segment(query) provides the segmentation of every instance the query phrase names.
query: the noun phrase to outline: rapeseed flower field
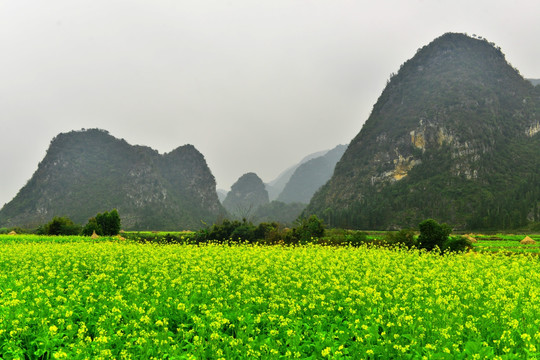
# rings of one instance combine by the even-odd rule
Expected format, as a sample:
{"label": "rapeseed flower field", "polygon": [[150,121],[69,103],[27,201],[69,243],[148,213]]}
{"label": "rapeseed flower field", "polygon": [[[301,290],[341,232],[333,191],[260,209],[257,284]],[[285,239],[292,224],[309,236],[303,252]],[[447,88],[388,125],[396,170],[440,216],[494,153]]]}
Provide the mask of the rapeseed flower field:
{"label": "rapeseed flower field", "polygon": [[293,247],[249,245],[179,245],[161,246],[108,239],[98,242],[84,241],[80,238],[32,239],[21,237],[17,242],[0,236],[0,358],[5,359],[241,359],[245,358],[356,359],[521,359],[538,357],[540,346],[540,266],[538,258],[525,255],[506,256],[494,254],[439,255],[413,250],[366,247],[330,247],[311,245]]}

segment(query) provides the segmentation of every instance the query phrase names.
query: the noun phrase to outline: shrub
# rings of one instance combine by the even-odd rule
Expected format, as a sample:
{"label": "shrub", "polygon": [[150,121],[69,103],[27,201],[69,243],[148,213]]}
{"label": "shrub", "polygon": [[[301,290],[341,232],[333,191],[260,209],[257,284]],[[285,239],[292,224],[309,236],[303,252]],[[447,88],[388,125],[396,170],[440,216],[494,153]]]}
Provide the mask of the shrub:
{"label": "shrub", "polygon": [[450,226],[444,223],[442,224],[437,223],[434,219],[427,219],[420,223],[419,226],[420,234],[418,238],[418,247],[430,251],[436,248],[443,249],[443,244],[447,241],[450,234],[452,230]]}
{"label": "shrub", "polygon": [[347,242],[352,246],[356,247],[366,243],[369,241],[368,238],[367,233],[359,231],[354,231],[351,235],[347,235],[346,238]]}
{"label": "shrub", "polygon": [[324,224],[315,216],[311,216],[310,218],[302,220],[299,225],[291,230],[287,229],[280,230],[279,224],[274,222],[270,223],[260,223],[257,227],[245,219],[241,222],[236,220],[232,221],[225,219],[220,224],[215,224],[210,227],[200,230],[193,235],[192,239],[197,243],[212,241],[216,241],[221,242],[230,240],[237,241],[245,241],[252,242],[259,241],[272,244],[282,242],[292,244],[300,242],[307,242],[314,238],[319,238],[324,236]]}
{"label": "shrub", "polygon": [[[236,228],[241,226],[242,222],[236,220],[232,221],[226,219],[220,224],[213,224],[208,233],[208,237],[205,240],[225,241],[230,239],[233,233]],[[244,218],[243,223],[248,223]]]}
{"label": "shrub", "polygon": [[33,231],[35,230],[28,229],[24,229],[20,227],[13,227],[8,229],[8,233],[13,231],[14,232],[17,234],[31,234],[37,232],[37,230]]}
{"label": "shrub", "polygon": [[194,234],[193,238],[196,243],[211,241],[215,241],[222,242],[230,240],[243,240],[252,241],[254,238],[255,225],[243,218],[242,222],[236,220],[231,221],[225,218],[221,223],[217,223],[208,228],[202,229]]}
{"label": "shrub", "polygon": [[294,244],[298,243],[298,238],[297,238],[295,233],[295,229],[286,228],[282,231],[281,236],[281,241],[285,244]]}
{"label": "shrub", "polygon": [[99,235],[102,234],[102,230],[97,221],[95,217],[93,217],[88,220],[88,222],[83,228],[81,232],[82,235],[87,236],[91,236],[94,232]]}
{"label": "shrub", "polygon": [[100,226],[102,231],[102,235],[108,236],[112,236],[116,235],[120,232],[121,226],[121,221],[117,210],[113,209],[112,211],[101,214],[96,214],[96,221]]}
{"label": "shrub", "polygon": [[308,242],[312,240],[310,239],[323,237],[325,232],[325,227],[323,221],[319,219],[316,215],[312,215],[306,219],[302,219],[299,225],[293,229],[293,235],[298,241],[303,242]]}
{"label": "shrub", "polygon": [[178,234],[164,233],[140,232],[126,232],[122,233],[122,237],[129,240],[136,241],[142,243],[152,243],[165,245],[176,244],[186,244],[190,242],[190,237]]}
{"label": "shrub", "polygon": [[386,235],[386,242],[389,244],[400,244],[410,249],[411,248],[417,246],[417,242],[415,238],[415,231],[412,229],[403,229],[397,232],[388,232]]}
{"label": "shrub", "polygon": [[95,231],[97,235],[106,236],[113,236],[119,234],[121,227],[121,220],[117,210],[113,208],[113,210],[109,212],[99,213],[94,217],[89,219],[88,223],[85,226],[82,231],[82,235],[90,236]]}
{"label": "shrub", "polygon": [[[232,221],[226,219],[220,224],[216,224],[212,225],[212,226],[208,232],[208,237],[204,240],[208,241],[209,240],[225,241],[229,239],[236,228],[242,225],[242,223],[236,220]],[[248,222],[244,218],[244,223]]]}
{"label": "shrub", "polygon": [[212,241],[224,242],[229,240],[254,242],[259,241],[270,243],[278,243],[281,239],[281,235],[279,228],[279,224],[274,222],[270,223],[263,222],[256,226],[245,219],[241,221],[224,219],[221,223],[214,224],[210,227],[197,231],[191,238],[197,243]]}
{"label": "shrub", "polygon": [[442,251],[457,252],[462,252],[467,251],[472,248],[472,243],[466,238],[462,236],[457,236],[459,237],[455,237],[449,238],[443,245]]}
{"label": "shrub", "polygon": [[280,241],[280,232],[279,228],[280,228],[279,224],[275,222],[267,223],[269,222],[263,222],[258,225],[254,231],[254,236],[256,240],[260,240],[269,243],[276,243]]}
{"label": "shrub", "polygon": [[81,226],[75,223],[67,217],[54,217],[50,222],[38,228],[37,233],[44,235],[78,235],[81,231]]}
{"label": "shrub", "polygon": [[255,231],[256,229],[254,225],[248,222],[246,222],[241,225],[235,228],[230,237],[231,240],[236,241],[245,241],[252,242],[257,239],[255,239]]}

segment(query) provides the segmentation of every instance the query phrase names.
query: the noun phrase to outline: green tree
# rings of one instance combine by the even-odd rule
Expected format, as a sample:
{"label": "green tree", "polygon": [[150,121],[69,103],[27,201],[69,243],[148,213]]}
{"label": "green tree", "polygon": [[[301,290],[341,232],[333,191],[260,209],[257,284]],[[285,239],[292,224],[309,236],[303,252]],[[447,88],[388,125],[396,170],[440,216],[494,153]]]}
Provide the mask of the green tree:
{"label": "green tree", "polygon": [[82,234],[88,236],[92,235],[94,231],[99,235],[106,236],[112,236],[116,235],[120,232],[121,226],[121,220],[117,210],[113,208],[113,210],[109,212],[99,213],[94,217],[90,218],[88,222],[83,229]]}
{"label": "green tree", "polygon": [[88,222],[84,227],[81,233],[82,235],[87,236],[91,236],[94,232],[99,235],[103,233],[101,228],[97,222],[96,218],[94,217],[93,217],[88,220]]}
{"label": "green tree", "polygon": [[323,221],[319,219],[316,215],[312,215],[308,218],[302,219],[301,223],[297,227],[293,229],[293,235],[300,241],[304,242],[309,241],[313,238],[319,238],[324,236],[325,231],[325,227]]}
{"label": "green tree", "polygon": [[472,244],[471,241],[466,238],[462,236],[458,236],[456,237],[452,237],[447,240],[444,244],[442,250],[446,252],[446,251],[453,252],[463,252],[467,251],[472,248]]}
{"label": "green tree", "polygon": [[389,231],[386,235],[386,241],[390,244],[400,244],[408,248],[411,248],[417,246],[417,242],[415,238],[415,234],[414,230],[410,229],[402,229],[395,233]]}
{"label": "green tree", "polygon": [[51,221],[38,229],[38,233],[46,235],[78,235],[81,231],[81,225],[75,224],[72,220],[67,217],[54,217]]}
{"label": "green tree", "polygon": [[102,214],[96,214],[96,221],[100,226],[102,231],[102,235],[109,236],[113,236],[118,234],[121,228],[121,222],[120,217],[117,210],[113,208],[113,210],[109,212],[105,212]]}
{"label": "green tree", "polygon": [[235,228],[235,229],[232,233],[230,238],[234,241],[246,241],[251,242],[255,240],[254,232],[255,232],[256,227],[249,222],[244,222],[243,224]]}
{"label": "green tree", "polygon": [[445,224],[446,223],[440,224],[431,218],[426,220],[422,221],[419,225],[420,234],[418,238],[418,244],[419,248],[423,248],[430,251],[436,248],[443,249],[443,244],[447,241],[452,229],[449,225]]}

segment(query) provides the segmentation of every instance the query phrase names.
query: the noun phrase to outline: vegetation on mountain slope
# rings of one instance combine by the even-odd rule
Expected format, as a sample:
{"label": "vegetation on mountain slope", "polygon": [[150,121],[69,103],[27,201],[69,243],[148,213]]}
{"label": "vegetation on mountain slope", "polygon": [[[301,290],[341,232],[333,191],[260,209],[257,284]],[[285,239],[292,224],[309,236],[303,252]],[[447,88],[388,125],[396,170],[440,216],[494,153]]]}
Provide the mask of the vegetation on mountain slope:
{"label": "vegetation on mountain slope", "polygon": [[420,50],[392,76],[361,131],[352,141],[336,168],[332,179],[316,193],[304,214],[318,214],[331,226],[354,228],[375,229],[410,227],[427,217],[454,224],[459,228],[516,228],[540,220],[540,101],[540,92],[507,63],[501,50],[485,40],[472,38],[462,34],[445,34]]}

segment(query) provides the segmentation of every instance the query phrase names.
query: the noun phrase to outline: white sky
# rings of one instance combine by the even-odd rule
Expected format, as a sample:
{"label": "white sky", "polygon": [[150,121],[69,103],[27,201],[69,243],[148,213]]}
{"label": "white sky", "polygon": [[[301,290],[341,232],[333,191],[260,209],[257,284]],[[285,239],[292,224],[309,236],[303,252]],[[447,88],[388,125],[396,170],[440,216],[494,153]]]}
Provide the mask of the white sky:
{"label": "white sky", "polygon": [[12,199],[31,176],[44,156],[52,138],[61,132],[99,127],[132,144],[146,145],[163,153],[188,143],[193,144],[204,156],[220,188],[228,189],[244,173],[254,171],[266,182],[310,153],[348,143],[360,130],[391,74],[420,48],[446,32],[463,32],[480,35],[501,47],[508,60],[525,77],[540,78],[540,1],[460,0],[297,1],[293,0],[154,0],[0,0],[0,206]]}

